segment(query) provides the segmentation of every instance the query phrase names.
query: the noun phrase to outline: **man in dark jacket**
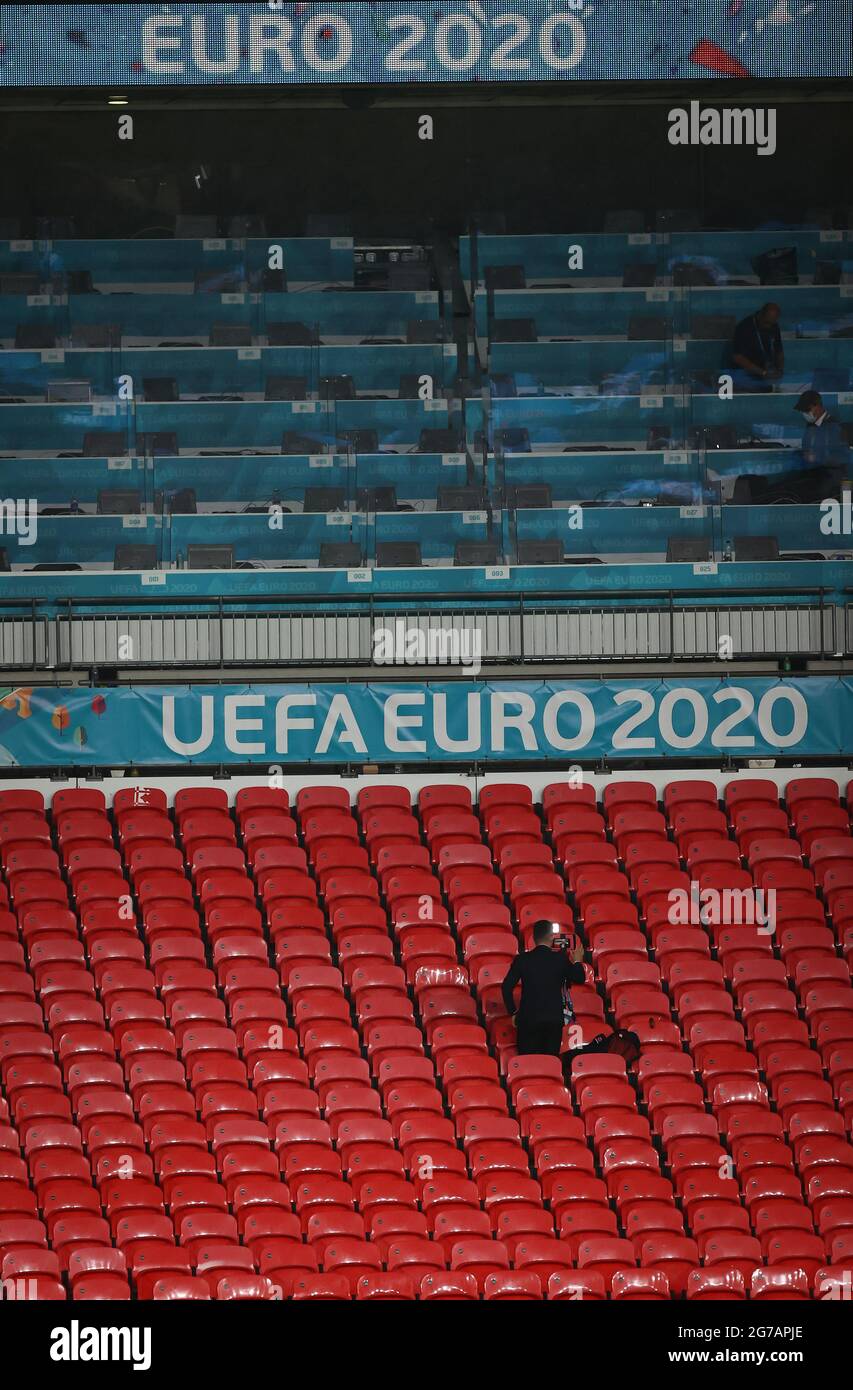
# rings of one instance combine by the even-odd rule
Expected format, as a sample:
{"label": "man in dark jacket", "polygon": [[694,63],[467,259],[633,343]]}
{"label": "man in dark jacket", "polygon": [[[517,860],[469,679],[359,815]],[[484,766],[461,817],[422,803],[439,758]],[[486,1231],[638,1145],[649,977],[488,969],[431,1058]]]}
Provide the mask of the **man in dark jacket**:
{"label": "man in dark jacket", "polygon": [[779,324],[780,308],[776,303],[769,303],[737,324],[731,349],[732,366],[736,369],[733,374],[736,388],[755,391],[773,390],[772,382],[780,379],[784,371],[784,351]]}
{"label": "man in dark jacket", "polygon": [[[503,999],[508,1013],[515,1016],[519,1054],[547,1054],[559,1057],[564,1023],[563,988],[570,984],[580,984],[584,982],[583,947],[580,943],[571,951],[553,949],[553,944],[560,931],[560,927],[549,921],[542,920],[535,923],[533,929],[534,948],[515,957],[502,984]],[[516,1013],[513,990],[521,984],[521,1000]]]}
{"label": "man in dark jacket", "polygon": [[803,461],[808,468],[828,467],[840,469],[844,477],[848,477],[850,452],[840,423],[826,408],[819,393],[814,390],[806,390],[799,398],[794,408],[803,417],[805,426],[802,444]]}

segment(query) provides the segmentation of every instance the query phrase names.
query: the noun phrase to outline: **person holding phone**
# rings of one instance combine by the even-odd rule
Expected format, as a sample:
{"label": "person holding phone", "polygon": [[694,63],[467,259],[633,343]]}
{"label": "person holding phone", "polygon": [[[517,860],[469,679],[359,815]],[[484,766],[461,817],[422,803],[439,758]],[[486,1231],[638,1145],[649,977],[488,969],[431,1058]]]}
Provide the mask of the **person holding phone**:
{"label": "person holding phone", "polygon": [[[533,949],[515,956],[501,986],[506,1012],[515,1018],[519,1054],[560,1055],[564,1020],[564,990],[568,985],[584,983],[583,945],[579,942],[571,949],[559,925],[543,919],[533,925]],[[513,991],[521,985],[521,997],[516,1011]]]}

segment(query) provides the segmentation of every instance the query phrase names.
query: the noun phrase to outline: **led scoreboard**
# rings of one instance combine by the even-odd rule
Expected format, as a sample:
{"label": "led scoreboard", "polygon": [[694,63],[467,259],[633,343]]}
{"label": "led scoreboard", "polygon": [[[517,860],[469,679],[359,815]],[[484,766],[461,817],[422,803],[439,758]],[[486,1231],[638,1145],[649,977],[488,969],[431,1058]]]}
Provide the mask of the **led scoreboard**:
{"label": "led scoreboard", "polygon": [[296,4],[294,0],[261,0],[257,3],[4,4],[0,9],[0,88],[137,86],[514,83],[564,81],[657,81],[710,78],[841,78],[851,75],[852,0],[332,0]]}

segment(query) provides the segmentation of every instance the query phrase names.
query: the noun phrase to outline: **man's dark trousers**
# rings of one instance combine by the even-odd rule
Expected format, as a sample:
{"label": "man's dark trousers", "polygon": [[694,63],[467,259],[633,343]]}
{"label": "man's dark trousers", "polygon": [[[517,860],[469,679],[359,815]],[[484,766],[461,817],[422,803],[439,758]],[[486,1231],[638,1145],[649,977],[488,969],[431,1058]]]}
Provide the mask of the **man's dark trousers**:
{"label": "man's dark trousers", "polygon": [[563,1022],[527,1022],[519,1020],[517,1024],[517,1045],[519,1055],[542,1054],[560,1056],[563,1028]]}

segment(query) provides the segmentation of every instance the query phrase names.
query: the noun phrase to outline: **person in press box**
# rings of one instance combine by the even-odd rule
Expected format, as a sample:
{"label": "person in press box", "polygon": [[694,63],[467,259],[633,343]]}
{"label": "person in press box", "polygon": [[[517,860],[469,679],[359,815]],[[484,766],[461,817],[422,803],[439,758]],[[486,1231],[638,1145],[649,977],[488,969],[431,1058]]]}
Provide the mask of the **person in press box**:
{"label": "person in press box", "polygon": [[839,470],[845,478],[849,475],[850,450],[845,439],[841,422],[829,413],[817,391],[807,390],[801,394],[794,408],[803,418],[805,428],[802,443],[803,462],[807,468],[827,467]]}
{"label": "person in press box", "polygon": [[731,350],[731,359],[735,384],[738,389],[748,391],[773,391],[772,383],[781,379],[784,371],[784,352],[779,324],[780,309],[777,303],[766,303],[755,313],[743,319],[736,325]]}

